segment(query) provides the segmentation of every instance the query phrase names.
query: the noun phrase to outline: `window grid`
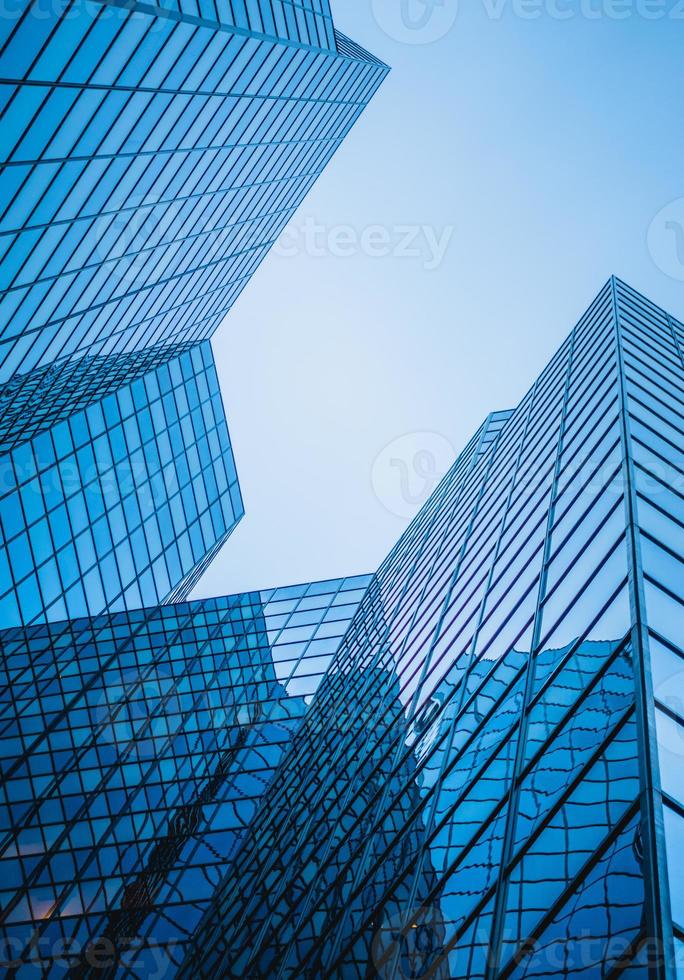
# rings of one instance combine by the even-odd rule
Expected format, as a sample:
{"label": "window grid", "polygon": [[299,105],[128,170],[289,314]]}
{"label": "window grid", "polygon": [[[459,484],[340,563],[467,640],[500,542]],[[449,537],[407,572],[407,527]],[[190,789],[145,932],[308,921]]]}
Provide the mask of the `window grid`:
{"label": "window grid", "polygon": [[[618,280],[610,280],[527,396],[484,442],[482,455],[469,446],[382,566],[272,782],[230,873],[215,894],[181,974],[206,977],[224,969],[236,975],[397,975],[410,960],[437,977],[578,976],[593,962],[636,970],[659,937],[668,952],[669,905],[684,916],[684,894],[667,870],[666,857],[684,838],[684,788],[663,742],[684,733],[684,709],[660,690],[643,713],[639,679],[651,663],[684,698],[679,671],[684,611],[673,616],[673,582],[682,578],[674,535],[684,530],[683,489],[660,464],[684,458],[684,425],[681,418],[681,328]],[[645,744],[655,744],[657,720],[662,743],[648,803],[644,804]],[[647,651],[633,604],[635,580],[643,587],[652,652]],[[582,910],[591,908],[603,896],[592,942],[582,938]],[[670,977],[672,956],[656,961],[657,976]],[[625,482],[622,467],[633,452],[635,477]],[[544,875],[544,861],[558,864],[558,875]],[[636,537],[639,543],[636,565],[627,544]],[[661,910],[664,931],[658,935],[655,905]],[[553,950],[561,950],[561,966],[553,964]],[[657,814],[665,810],[665,838]],[[649,523],[640,530],[642,505]],[[655,871],[648,850],[659,857]]]}
{"label": "window grid", "polygon": [[[122,975],[143,975],[153,948],[162,949],[171,971],[222,874],[230,862],[254,810],[372,578],[356,577],[1,632],[4,689],[13,693],[0,712],[0,750],[3,760],[2,902],[6,935],[18,964],[41,950],[44,970],[60,969],[56,940],[78,939],[79,955],[66,958],[72,969],[87,972],[88,952],[105,940],[115,946]],[[22,936],[35,942],[18,949]]]}

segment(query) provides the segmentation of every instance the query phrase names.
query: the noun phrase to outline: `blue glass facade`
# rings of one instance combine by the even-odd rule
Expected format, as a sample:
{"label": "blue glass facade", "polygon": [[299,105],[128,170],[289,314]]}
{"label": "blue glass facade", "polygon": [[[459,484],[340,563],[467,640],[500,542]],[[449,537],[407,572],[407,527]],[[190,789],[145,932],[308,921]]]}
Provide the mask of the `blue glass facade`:
{"label": "blue glass facade", "polygon": [[225,0],[176,0],[162,5],[94,0],[20,0],[0,22],[0,124],[3,168],[0,187],[0,384],[63,359],[137,352],[157,345],[200,342],[213,333],[385,76],[387,67],[334,30],[327,0]]}
{"label": "blue glass facade", "polygon": [[0,752],[2,759],[2,848],[0,856],[0,902],[3,912],[3,966],[21,976],[172,976],[184,957],[188,940],[233,858],[252,815],[372,579],[361,576],[1,632],[3,705],[0,711]]}
{"label": "blue glass facade", "polygon": [[684,842],[684,785],[681,774],[684,727],[684,617],[682,547],[684,523],[684,326],[616,279],[610,280],[515,411],[491,417],[471,442],[378,571],[249,828],[242,847],[197,931],[182,976],[300,977],[581,978],[675,978],[684,930],[680,848]]}
{"label": "blue glass facade", "polygon": [[0,627],[66,619],[184,599],[244,513],[208,340],[385,76],[388,68],[334,29],[327,0],[268,0],[264,2],[186,0],[158,5],[80,0],[19,0],[0,22]]}
{"label": "blue glass facade", "polygon": [[684,325],[616,279],[610,280],[517,408],[487,419],[376,574],[188,603],[185,598],[244,512],[209,339],[383,79],[388,68],[335,30],[327,0],[176,0],[159,5],[120,0],[21,0],[0,22],[0,686],[2,964],[9,975],[367,978],[676,980],[684,957],[684,777]]}
{"label": "blue glass facade", "polygon": [[[80,360],[59,373],[48,371],[49,383],[21,387],[26,399],[6,410],[0,429],[0,627],[52,621],[156,604],[170,598],[184,599],[244,513],[225,416],[209,341],[181,351],[150,370],[150,354]],[[90,400],[105,374],[119,386],[102,400]]]}

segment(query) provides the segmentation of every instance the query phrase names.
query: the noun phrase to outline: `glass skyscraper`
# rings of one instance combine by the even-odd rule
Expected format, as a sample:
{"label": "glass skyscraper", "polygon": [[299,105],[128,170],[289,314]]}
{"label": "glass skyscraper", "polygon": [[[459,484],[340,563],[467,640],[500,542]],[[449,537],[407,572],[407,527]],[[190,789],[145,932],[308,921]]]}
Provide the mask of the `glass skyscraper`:
{"label": "glass skyscraper", "polygon": [[0,19],[0,925],[2,969],[11,977],[70,977],[423,978],[482,980],[673,980],[684,975],[684,668],[684,325],[615,278],[609,281],[517,408],[489,415],[376,574],[189,602],[189,592],[242,516],[243,506],[209,339],[384,78],[388,67],[335,30],[327,0],[21,0]]}
{"label": "glass skyscraper", "polygon": [[187,942],[233,858],[252,815],[370,583],[370,575],[186,603],[175,604],[0,632],[2,705],[0,712],[2,847],[0,855],[0,904],[3,914],[2,964],[19,976],[172,976],[184,957]]}
{"label": "glass skyscraper", "polygon": [[334,29],[327,0],[187,1],[163,4],[96,0],[21,0],[0,21],[0,628],[100,614],[185,599],[244,513],[234,460],[208,340],[384,78],[387,67]]}
{"label": "glass skyscraper", "polygon": [[684,832],[684,395],[684,325],[617,280],[611,278],[515,411],[494,415],[484,424],[380,568],[244,837],[244,842],[200,925],[181,975],[283,978],[372,977],[509,978],[674,978],[684,939],[684,891],[680,874]]}
{"label": "glass skyscraper", "polygon": [[65,358],[138,352],[147,347],[200,341],[210,337],[384,78],[387,67],[334,29],[327,0],[176,0],[170,3],[106,2],[99,0],[28,0],[10,8],[0,22],[0,125],[3,169],[0,187],[0,385]]}

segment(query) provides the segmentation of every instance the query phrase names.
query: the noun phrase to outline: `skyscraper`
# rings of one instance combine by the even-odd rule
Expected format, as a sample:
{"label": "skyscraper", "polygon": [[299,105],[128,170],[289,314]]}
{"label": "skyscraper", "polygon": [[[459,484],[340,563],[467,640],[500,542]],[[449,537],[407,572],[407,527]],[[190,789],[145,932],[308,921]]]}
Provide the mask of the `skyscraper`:
{"label": "skyscraper", "polygon": [[0,122],[3,170],[0,187],[0,385],[65,358],[138,352],[147,347],[200,341],[210,337],[384,78],[388,68],[334,29],[327,0],[301,3],[194,0],[157,4],[62,0],[48,6],[34,0],[7,12],[0,25]]}
{"label": "skyscraper", "polygon": [[0,627],[87,616],[185,598],[244,513],[236,471],[208,340],[386,75],[387,67],[334,29],[327,0],[250,2],[110,3],[103,0],[31,0],[7,11],[0,23],[0,613]]}
{"label": "skyscraper", "polygon": [[256,806],[372,579],[369,575],[178,604],[0,632],[2,663],[0,725],[2,844],[0,855],[0,906],[2,910],[2,966],[21,975],[172,976],[185,954],[185,946],[236,852]]}
{"label": "skyscraper", "polygon": [[246,834],[245,841],[198,930],[183,976],[337,977],[572,978],[673,978],[684,945],[684,893],[676,859],[684,843],[684,600],[684,325],[614,278],[609,281],[517,408],[485,423],[382,565]]}

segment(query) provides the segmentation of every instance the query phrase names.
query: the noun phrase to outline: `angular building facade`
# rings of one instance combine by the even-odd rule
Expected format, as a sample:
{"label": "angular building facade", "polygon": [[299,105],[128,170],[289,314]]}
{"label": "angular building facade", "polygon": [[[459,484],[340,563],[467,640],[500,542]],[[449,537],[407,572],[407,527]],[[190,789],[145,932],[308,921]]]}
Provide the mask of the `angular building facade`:
{"label": "angular building facade", "polygon": [[388,68],[335,30],[327,0],[175,0],[162,4],[124,0],[22,0],[0,20],[0,680],[0,915],[3,969],[11,976],[362,978],[673,980],[684,971],[684,890],[680,873],[684,834],[684,325],[612,278],[515,410],[490,416],[375,575],[188,603],[184,600],[243,512],[209,339],[382,81]]}
{"label": "angular building facade", "polygon": [[327,0],[247,2],[191,0],[163,4],[93,0],[20,0],[0,21],[0,628],[111,612],[184,599],[244,513],[208,340],[383,80],[387,67],[335,30]]}
{"label": "angular building facade", "polygon": [[0,727],[2,843],[0,855],[1,961],[6,972],[21,976],[173,976],[184,957],[189,939],[236,853],[252,815],[370,583],[368,575],[0,632],[2,663]]}
{"label": "angular building facade", "polygon": [[[184,348],[165,348],[161,362],[154,367],[156,352],[82,359],[68,363],[45,387],[39,377],[34,391],[22,385],[23,399],[9,405],[0,422],[0,628],[75,618],[185,598],[244,513],[224,410],[209,342]],[[111,381],[109,394],[101,400],[97,393],[104,373]]]}
{"label": "angular building facade", "polygon": [[684,841],[684,326],[621,282],[611,279],[515,411],[494,416],[473,439],[379,570],[273,780],[195,937],[181,975],[188,977],[361,978],[674,978],[681,969],[684,929],[681,853]]}
{"label": "angular building facade", "polygon": [[179,0],[162,4],[61,0],[47,7],[38,0],[21,0],[0,23],[0,125],[3,169],[0,186],[0,385],[64,359],[136,352],[159,345],[199,342],[211,336],[384,78],[387,67],[334,30],[328,2]]}

